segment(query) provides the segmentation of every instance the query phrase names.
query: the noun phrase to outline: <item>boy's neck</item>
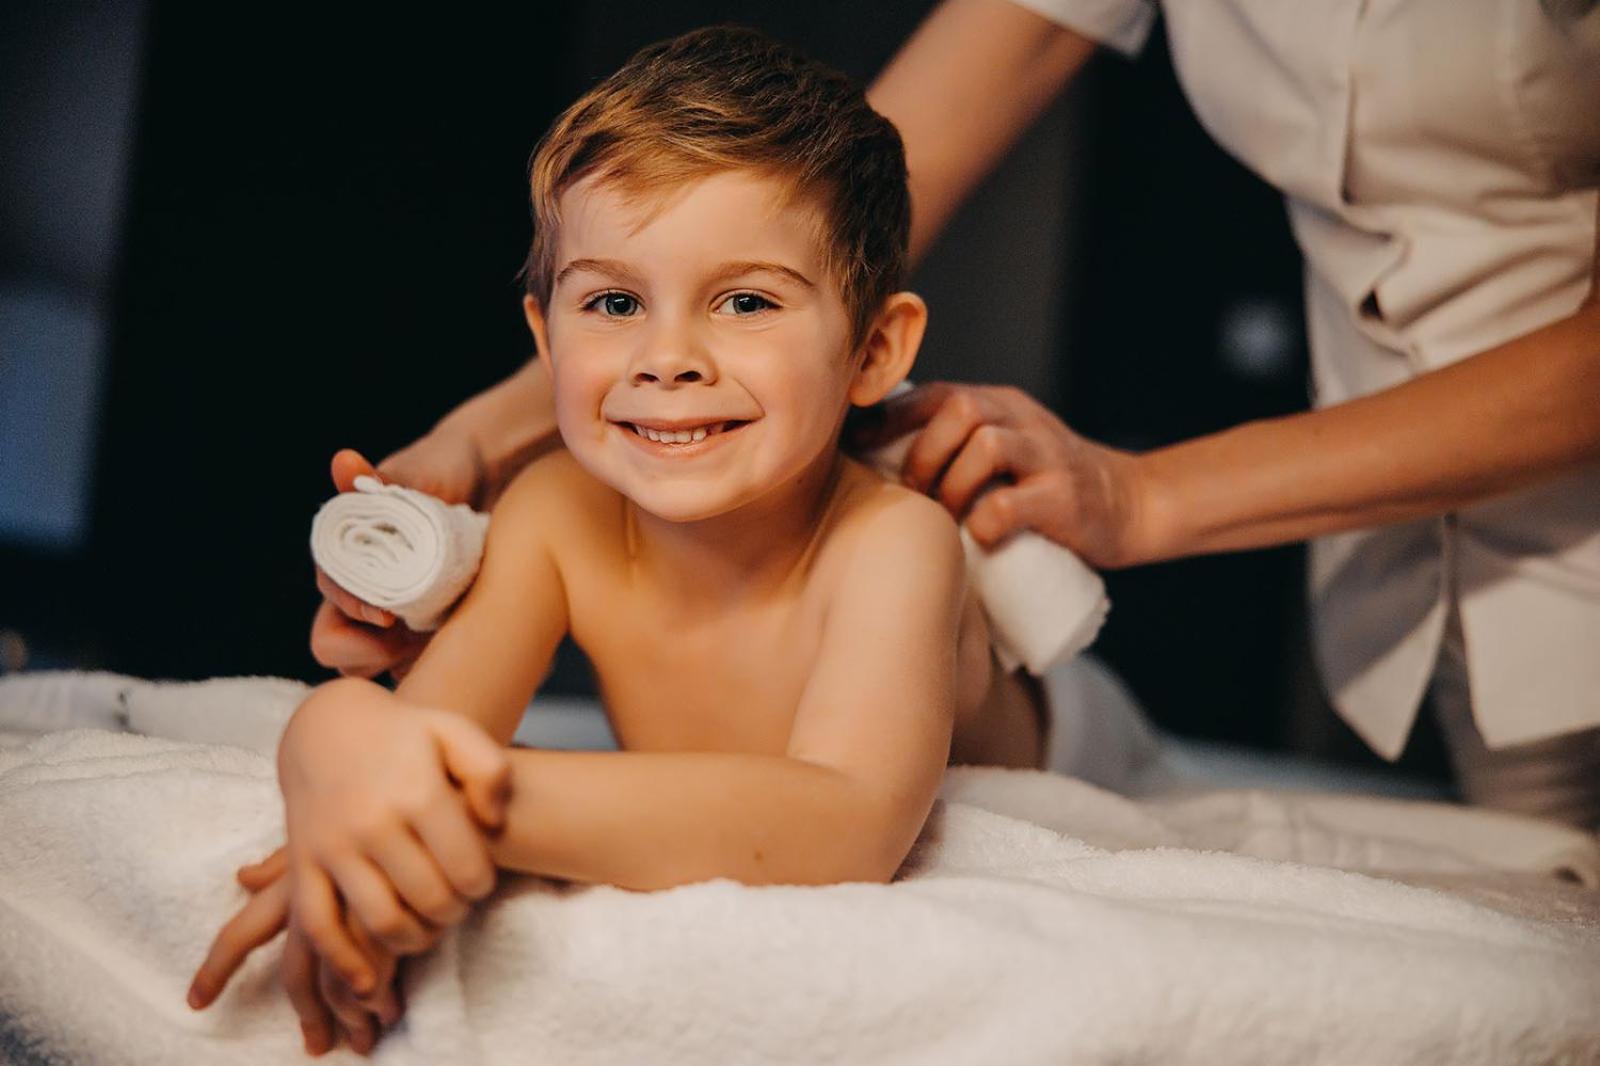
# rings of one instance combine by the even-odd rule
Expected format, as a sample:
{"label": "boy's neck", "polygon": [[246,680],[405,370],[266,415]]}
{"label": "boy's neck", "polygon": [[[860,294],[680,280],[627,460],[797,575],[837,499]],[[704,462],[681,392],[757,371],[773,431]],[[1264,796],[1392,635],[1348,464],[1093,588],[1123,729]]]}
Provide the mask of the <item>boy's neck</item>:
{"label": "boy's neck", "polygon": [[808,564],[823,527],[823,517],[835,496],[845,459],[837,449],[829,449],[794,481],[730,513],[695,522],[670,522],[627,502],[631,562],[636,572],[666,589],[680,602],[714,607],[730,601],[758,598],[781,589]]}

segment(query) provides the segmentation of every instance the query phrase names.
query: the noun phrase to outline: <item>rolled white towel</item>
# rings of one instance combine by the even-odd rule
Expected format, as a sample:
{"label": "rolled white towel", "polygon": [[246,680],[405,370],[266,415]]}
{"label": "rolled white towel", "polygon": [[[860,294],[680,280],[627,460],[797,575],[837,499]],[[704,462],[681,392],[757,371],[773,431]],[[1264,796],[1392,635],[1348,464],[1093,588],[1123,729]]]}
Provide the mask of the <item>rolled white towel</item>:
{"label": "rolled white towel", "polygon": [[[312,526],[312,553],[318,564],[336,583],[365,602],[393,612],[417,632],[436,630],[448,610],[473,582],[479,562],[489,518],[462,505],[448,505],[421,492],[363,477],[356,480],[356,491],[337,495],[321,507]],[[1040,535],[1026,532],[1013,537],[990,552],[961,530],[969,579],[987,614],[997,655],[1006,669],[1024,668],[1037,677],[1091,645],[1110,607],[1101,578],[1069,550]],[[887,476],[896,476],[910,444],[909,435],[869,454],[868,461]]]}
{"label": "rolled white towel", "polygon": [[368,477],[358,477],[353,492],[342,493],[325,502],[312,523],[311,550],[316,563],[335,583],[366,603],[394,613],[413,631],[424,632],[437,629],[448,611],[472,583],[481,559],[489,518],[462,504],[450,505],[428,494]]}
{"label": "rolled white towel", "polygon": [[[1094,641],[1110,608],[1102,579],[1070,550],[1033,531],[1016,534],[991,551],[981,547],[963,526],[961,533],[969,579],[989,618],[992,641],[1001,664],[1008,670],[1023,666],[1031,675],[1042,676],[1053,666],[1071,660]],[[866,455],[867,461],[886,476],[897,479],[914,435],[910,433]]]}

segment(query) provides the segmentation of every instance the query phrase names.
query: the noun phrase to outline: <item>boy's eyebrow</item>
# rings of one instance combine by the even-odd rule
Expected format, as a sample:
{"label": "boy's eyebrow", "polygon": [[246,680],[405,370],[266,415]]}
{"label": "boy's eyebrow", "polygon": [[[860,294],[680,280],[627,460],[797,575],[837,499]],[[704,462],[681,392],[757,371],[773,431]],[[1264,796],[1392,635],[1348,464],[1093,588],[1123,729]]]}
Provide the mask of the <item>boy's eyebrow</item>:
{"label": "boy's eyebrow", "polygon": [[611,259],[579,258],[569,262],[556,274],[552,288],[559,286],[569,275],[581,271],[587,271],[605,275],[637,285],[642,279],[624,263]]}
{"label": "boy's eyebrow", "polygon": [[[569,262],[556,274],[553,288],[558,286],[571,274],[582,271],[594,272],[634,284],[640,284],[642,279],[624,263],[613,259],[579,258]],[[751,260],[724,263],[716,269],[711,280],[715,281],[755,272],[764,272],[777,274],[807,288],[816,288],[815,283],[793,268],[773,262]]]}
{"label": "boy's eyebrow", "polygon": [[801,273],[787,266],[778,263],[762,261],[736,261],[722,264],[713,275],[713,281],[754,272],[765,272],[778,274],[807,288],[816,288],[815,284]]}

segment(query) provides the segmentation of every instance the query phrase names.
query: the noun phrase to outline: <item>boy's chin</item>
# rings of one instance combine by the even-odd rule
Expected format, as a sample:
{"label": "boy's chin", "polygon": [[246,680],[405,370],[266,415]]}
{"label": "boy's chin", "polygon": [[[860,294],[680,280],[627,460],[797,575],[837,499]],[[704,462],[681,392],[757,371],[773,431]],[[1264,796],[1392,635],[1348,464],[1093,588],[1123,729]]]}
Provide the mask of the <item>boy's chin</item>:
{"label": "boy's chin", "polygon": [[641,491],[634,487],[617,486],[637,508],[663,521],[682,524],[704,521],[720,517],[737,509],[740,502],[725,495],[701,491],[674,491],[674,487],[655,485]]}

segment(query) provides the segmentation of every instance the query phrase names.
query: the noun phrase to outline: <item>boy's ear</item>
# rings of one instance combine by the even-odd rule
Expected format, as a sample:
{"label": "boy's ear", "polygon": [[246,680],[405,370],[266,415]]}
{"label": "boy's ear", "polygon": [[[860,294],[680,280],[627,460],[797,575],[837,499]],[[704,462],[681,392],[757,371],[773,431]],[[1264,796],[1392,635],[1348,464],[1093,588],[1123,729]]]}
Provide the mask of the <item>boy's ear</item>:
{"label": "boy's ear", "polygon": [[927,307],[922,298],[911,292],[897,292],[887,299],[870,326],[862,346],[863,356],[850,385],[849,398],[852,405],[865,407],[879,402],[907,376],[916,357],[927,323]]}
{"label": "boy's ear", "polygon": [[547,373],[551,371],[551,365],[546,322],[539,302],[532,295],[525,295],[523,299],[524,315],[535,342],[538,358],[543,365]]}

